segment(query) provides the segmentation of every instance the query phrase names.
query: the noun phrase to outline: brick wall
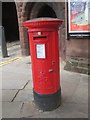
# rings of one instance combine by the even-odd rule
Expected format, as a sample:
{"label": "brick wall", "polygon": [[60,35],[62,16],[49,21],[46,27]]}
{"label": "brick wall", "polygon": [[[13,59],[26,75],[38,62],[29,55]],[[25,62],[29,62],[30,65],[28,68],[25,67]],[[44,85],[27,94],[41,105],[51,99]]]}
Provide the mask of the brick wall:
{"label": "brick wall", "polygon": [[[67,69],[67,70],[75,71],[76,72],[76,71],[79,72],[79,69],[78,70],[73,70],[73,69],[69,68],[70,66],[75,66],[73,67],[74,68],[76,69],[77,68],[77,65],[76,64],[78,60],[80,64],[80,60],[82,64],[82,61],[85,61],[86,60],[86,63],[88,58],[90,58],[90,53],[88,52],[89,50],[88,50],[88,47],[90,43],[90,41],[88,39],[84,39],[84,40],[83,39],[70,39],[70,40],[67,40],[67,8],[65,7],[66,5],[66,4],[61,2],[59,4],[58,2],[46,2],[44,3],[43,1],[41,4],[40,2],[34,3],[34,2],[32,3],[32,2],[28,2],[28,3],[26,3],[24,2],[24,3],[21,2],[18,3],[17,1],[16,6],[17,7],[18,23],[19,23],[19,34],[20,34],[21,48],[22,49],[22,55],[25,55],[26,56],[29,55],[29,42],[28,42],[28,35],[27,35],[27,30],[22,26],[22,24],[24,21],[29,20],[29,19],[36,18],[37,17],[37,15],[41,8],[42,7],[44,6],[44,4],[46,4],[51,7],[56,14],[57,18],[62,19],[65,21],[64,24],[61,26],[61,28],[60,28],[59,33],[60,33],[60,54],[62,59],[66,61],[66,66],[65,66],[65,69]],[[82,70],[83,70],[83,66],[81,66],[81,67],[80,66],[78,68],[80,67],[80,72],[81,72],[81,67],[82,67]],[[86,72],[83,73],[87,73],[88,67],[84,69],[87,69]],[[71,63],[72,62],[72,64],[71,65],[69,63]],[[76,63],[75,63],[75,60],[76,60]],[[72,62],[74,60],[74,62]],[[67,66],[69,66],[68,68]],[[74,59],[75,58],[75,60]],[[86,66],[88,66],[86,65]],[[73,64],[74,63],[74,64]]]}
{"label": "brick wall", "polygon": [[[27,31],[22,25],[23,22],[30,19],[35,18],[37,18],[37,15],[40,10],[40,8],[44,6],[46,4],[52,8],[56,14],[57,18],[59,18],[65,20],[65,4],[61,2],[60,3],[54,2],[45,2],[45,3],[43,2],[39,3],[41,2],[34,3],[27,2],[29,3],[27,3],[23,2],[25,3],[21,2],[16,2],[17,12],[18,17],[19,29],[20,39],[21,45],[22,55],[29,55],[29,47],[28,36]],[[61,43],[60,46],[63,45],[64,47],[64,44],[61,44],[65,42],[65,38],[61,36],[63,36],[64,35],[60,36],[60,40],[61,38],[60,43]],[[64,31],[65,34],[65,26],[62,27],[63,30],[59,29],[61,30],[61,32]],[[62,54],[66,53],[65,52],[65,51],[64,49],[64,53],[60,54],[64,57],[66,56]]]}
{"label": "brick wall", "polygon": [[19,30],[20,41],[21,45],[22,55],[27,56],[29,55],[29,45],[28,38],[27,29],[23,27],[22,23],[27,20],[27,18],[25,8],[25,3],[21,2],[17,2],[16,5],[18,18]]}

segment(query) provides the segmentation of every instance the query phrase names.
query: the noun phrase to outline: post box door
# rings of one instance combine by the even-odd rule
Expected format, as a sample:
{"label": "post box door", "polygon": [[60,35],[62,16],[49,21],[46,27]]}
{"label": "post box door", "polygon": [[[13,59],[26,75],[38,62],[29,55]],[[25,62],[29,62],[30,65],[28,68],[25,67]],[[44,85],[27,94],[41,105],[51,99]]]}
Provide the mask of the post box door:
{"label": "post box door", "polygon": [[59,76],[59,63],[58,65],[59,58],[58,60],[59,56],[58,57],[59,53],[55,51],[58,51],[58,40],[56,40],[57,38],[57,32],[43,32],[42,35],[37,36],[37,34],[35,33],[30,33],[30,46],[33,65],[32,65],[34,84],[34,88],[35,90],[40,92],[47,93],[48,90],[48,93],[52,93],[56,91],[58,91],[56,90],[60,87]]}

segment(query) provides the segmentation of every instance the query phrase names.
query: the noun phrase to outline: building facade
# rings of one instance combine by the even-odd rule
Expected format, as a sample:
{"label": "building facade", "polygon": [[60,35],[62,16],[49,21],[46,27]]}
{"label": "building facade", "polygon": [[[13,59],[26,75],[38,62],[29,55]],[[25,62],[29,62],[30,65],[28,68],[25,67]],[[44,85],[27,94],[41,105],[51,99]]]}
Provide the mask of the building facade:
{"label": "building facade", "polygon": [[41,17],[45,17],[58,18],[64,20],[64,22],[62,26],[61,26],[59,30],[60,38],[60,53],[61,59],[62,59],[66,62],[65,69],[71,71],[79,72],[81,73],[85,73],[87,74],[89,70],[88,69],[90,56],[89,49],[90,42],[89,38],[69,38],[69,40],[67,36],[68,31],[67,26],[68,28],[68,23],[67,18],[68,14],[67,13],[67,3],[63,2],[15,2],[18,19],[19,33],[20,43],[21,45],[22,55],[26,56],[30,55],[29,48],[29,42],[28,38],[27,29],[24,28],[22,23],[25,21],[32,19]]}

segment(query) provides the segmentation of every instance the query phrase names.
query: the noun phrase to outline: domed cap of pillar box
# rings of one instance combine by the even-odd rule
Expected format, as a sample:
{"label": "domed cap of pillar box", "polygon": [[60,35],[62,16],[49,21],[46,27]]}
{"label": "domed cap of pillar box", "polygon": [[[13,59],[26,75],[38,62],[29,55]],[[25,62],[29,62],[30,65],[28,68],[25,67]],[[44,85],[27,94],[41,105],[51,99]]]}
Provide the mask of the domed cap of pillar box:
{"label": "domed cap of pillar box", "polygon": [[38,31],[38,29],[42,31],[50,31],[58,29],[59,27],[63,22],[63,20],[52,18],[38,18],[34,19],[24,22],[23,25],[24,26],[30,30],[28,31]]}

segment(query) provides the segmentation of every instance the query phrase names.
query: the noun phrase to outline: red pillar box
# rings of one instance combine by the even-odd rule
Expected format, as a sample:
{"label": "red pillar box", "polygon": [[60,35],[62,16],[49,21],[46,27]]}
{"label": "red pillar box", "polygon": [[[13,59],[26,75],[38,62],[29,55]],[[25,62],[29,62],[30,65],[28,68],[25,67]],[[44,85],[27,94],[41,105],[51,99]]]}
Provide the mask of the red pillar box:
{"label": "red pillar box", "polygon": [[37,106],[38,104],[39,108],[45,111],[47,110],[51,110],[56,108],[60,105],[61,99],[61,92],[60,81],[59,58],[59,42],[58,29],[60,25],[64,22],[58,19],[46,18],[38,18],[40,19],[35,19],[28,21],[24,22],[23,24],[27,29],[28,27],[29,41],[30,45],[30,49],[32,64],[33,85],[33,90],[34,100]]}

